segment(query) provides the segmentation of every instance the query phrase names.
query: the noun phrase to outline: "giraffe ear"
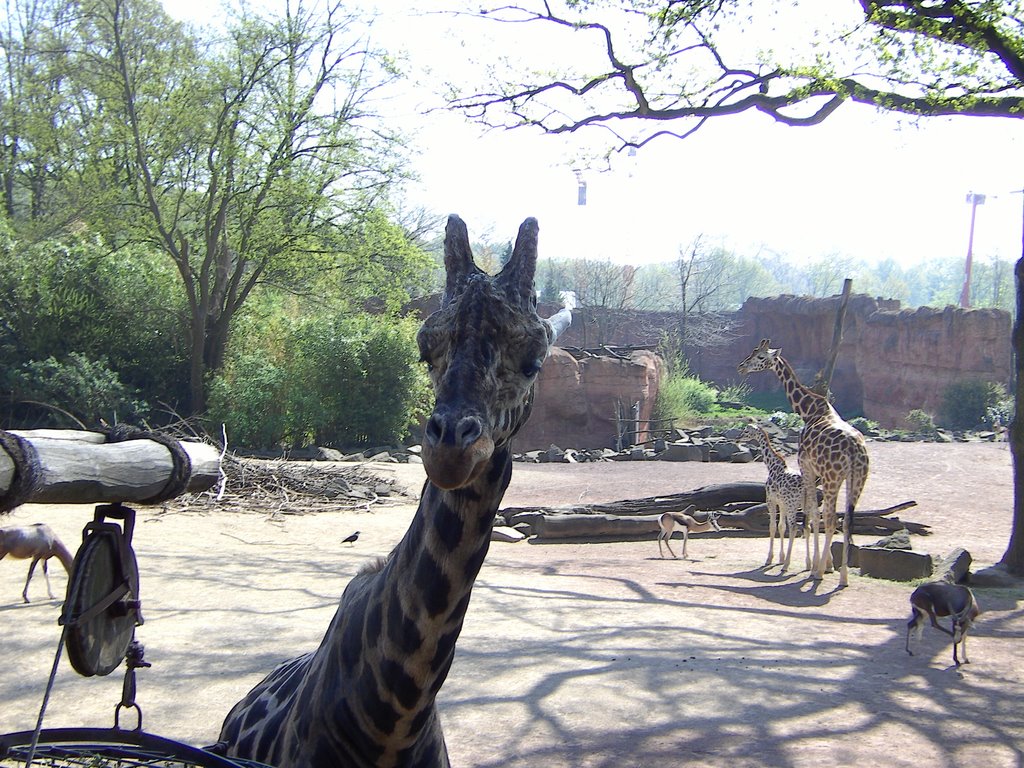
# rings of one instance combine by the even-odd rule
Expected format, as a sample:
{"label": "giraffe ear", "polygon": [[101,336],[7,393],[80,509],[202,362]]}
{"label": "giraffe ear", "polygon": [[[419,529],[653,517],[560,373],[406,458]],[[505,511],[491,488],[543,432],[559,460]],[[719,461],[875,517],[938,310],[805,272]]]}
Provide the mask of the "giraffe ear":
{"label": "giraffe ear", "polygon": [[520,227],[513,250],[508,262],[496,278],[498,283],[510,298],[519,302],[524,307],[535,306],[534,277],[536,267],[539,227],[536,218],[530,217],[525,220]]}
{"label": "giraffe ear", "polygon": [[467,278],[474,274],[481,274],[481,270],[475,265],[470,245],[467,226],[459,216],[453,214],[449,216],[445,232],[444,251],[444,258],[446,273],[446,285],[440,306],[446,306],[462,289]]}

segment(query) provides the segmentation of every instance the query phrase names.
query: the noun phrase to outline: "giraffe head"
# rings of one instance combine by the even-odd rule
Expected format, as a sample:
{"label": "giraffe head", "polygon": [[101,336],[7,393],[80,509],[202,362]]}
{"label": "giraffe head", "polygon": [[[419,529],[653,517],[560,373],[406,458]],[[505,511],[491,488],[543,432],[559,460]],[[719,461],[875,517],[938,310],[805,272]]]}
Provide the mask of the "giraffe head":
{"label": "giraffe head", "polygon": [[769,348],[770,340],[765,337],[751,354],[746,357],[738,366],[738,372],[744,375],[756,372],[773,369],[774,364],[779,355],[780,351],[778,348]]}
{"label": "giraffe head", "polygon": [[454,214],[447,222],[445,242],[446,285],[439,310],[427,317],[417,337],[421,358],[428,366],[435,397],[435,407],[424,428],[423,461],[429,480],[442,489],[456,489],[473,482],[488,463],[496,447],[504,446],[525,422],[530,412],[535,381],[555,339],[572,319],[566,309],[547,320],[537,315],[534,278],[537,256],[538,223],[531,217],[522,224],[509,261],[497,276],[488,276],[473,261],[466,224]]}

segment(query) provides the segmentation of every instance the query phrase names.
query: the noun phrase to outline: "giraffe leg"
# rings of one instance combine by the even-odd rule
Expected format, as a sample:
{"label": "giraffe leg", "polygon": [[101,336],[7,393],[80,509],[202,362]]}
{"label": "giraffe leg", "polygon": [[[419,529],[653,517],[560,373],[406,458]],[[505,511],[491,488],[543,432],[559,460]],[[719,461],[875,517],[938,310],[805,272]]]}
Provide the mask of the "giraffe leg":
{"label": "giraffe leg", "polygon": [[795,534],[796,523],[795,516],[791,507],[786,512],[786,526],[788,530],[788,545],[782,571],[787,572],[790,566]]}
{"label": "giraffe leg", "polygon": [[809,511],[805,516],[810,522],[812,528],[811,535],[813,539],[813,552],[811,574],[812,580],[822,580],[824,560],[821,554],[819,536],[821,525],[820,512],[817,504],[816,493],[816,487],[812,484],[809,490],[805,488],[805,509]]}
{"label": "giraffe leg", "polygon": [[843,522],[843,543],[841,559],[839,586],[844,587],[848,586],[848,562],[851,543],[852,527],[853,509],[848,507],[844,515]]}
{"label": "giraffe leg", "polygon": [[769,518],[769,539],[770,543],[768,556],[764,564],[766,567],[771,565],[774,559],[774,550],[778,519],[778,509],[774,502],[769,502],[768,506]]}
{"label": "giraffe leg", "polygon": [[826,495],[822,512],[823,523],[825,528],[824,535],[824,548],[822,554],[822,573],[834,571],[834,564],[831,552],[831,545],[835,530],[837,521],[835,509],[835,501],[833,496]]}

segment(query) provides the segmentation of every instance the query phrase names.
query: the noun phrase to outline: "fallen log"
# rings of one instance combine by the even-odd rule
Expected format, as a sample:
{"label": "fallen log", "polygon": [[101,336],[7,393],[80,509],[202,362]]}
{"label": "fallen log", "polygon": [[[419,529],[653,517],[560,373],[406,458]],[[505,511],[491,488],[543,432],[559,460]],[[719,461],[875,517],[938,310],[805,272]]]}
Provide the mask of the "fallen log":
{"label": "fallen log", "polygon": [[[770,519],[764,499],[764,484],[753,482],[741,482],[702,487],[685,493],[593,504],[552,507],[510,507],[500,510],[498,514],[508,526],[528,525],[530,533],[542,540],[559,540],[602,541],[652,539],[658,534],[658,519],[664,512],[680,512],[693,503],[701,511],[720,510],[719,524],[722,528],[767,536]],[[928,535],[931,529],[927,525],[890,516],[897,512],[916,506],[916,501],[910,500],[881,509],[855,511],[853,523],[853,535],[885,535],[904,528],[915,534]],[[797,522],[802,525],[802,513]]]}
{"label": "fallen log", "polygon": [[117,502],[156,503],[186,492],[198,492],[211,488],[220,478],[220,450],[210,444],[190,441],[177,441],[144,433],[134,436],[123,431],[115,435],[65,430],[0,431],[0,513],[23,503],[112,503]]}
{"label": "fallen log", "polygon": [[517,514],[535,512],[547,515],[561,515],[568,514],[591,515],[610,514],[619,516],[661,514],[667,512],[681,512],[692,504],[700,511],[719,510],[735,504],[765,502],[764,484],[756,482],[736,482],[699,487],[691,491],[674,494],[583,505],[575,505],[552,507],[506,507],[497,513],[508,522]]}
{"label": "fallen log", "polygon": [[[884,535],[905,528],[912,534],[927,535],[931,533],[929,525],[886,516],[916,506],[916,501],[910,500],[883,509],[855,511],[853,519],[853,534]],[[719,519],[720,527],[731,528],[766,534],[769,530],[770,518],[766,504],[757,504],[738,511],[724,511]],[[798,524],[803,526],[803,514],[798,512]],[[838,522],[842,526],[842,515]]]}

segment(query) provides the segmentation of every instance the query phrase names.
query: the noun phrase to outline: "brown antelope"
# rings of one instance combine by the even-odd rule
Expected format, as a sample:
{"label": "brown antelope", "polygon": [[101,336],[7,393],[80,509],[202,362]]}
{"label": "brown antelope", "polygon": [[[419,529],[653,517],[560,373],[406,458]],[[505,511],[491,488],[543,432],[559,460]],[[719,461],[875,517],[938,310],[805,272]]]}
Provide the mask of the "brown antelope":
{"label": "brown antelope", "polygon": [[[953,637],[953,660],[956,665],[960,665],[957,653],[957,644],[960,643],[963,654],[963,663],[969,663],[966,648],[966,636],[981,611],[969,587],[943,582],[931,582],[916,588],[910,598],[912,614],[907,627],[906,649],[909,655],[913,655],[910,646],[910,638],[912,633],[920,637],[927,615],[932,626]],[[938,617],[952,617],[952,629],[947,629],[938,623]]]}
{"label": "brown antelope", "polygon": [[17,559],[32,559],[22,596],[25,603],[30,602],[28,596],[28,587],[37,563],[41,560],[50,599],[55,599],[50,585],[47,562],[51,557],[58,557],[70,576],[73,560],[71,553],[59,539],[50,527],[42,523],[37,523],[31,525],[0,528],[0,561],[7,555]]}
{"label": "brown antelope", "polygon": [[682,513],[670,512],[663,513],[659,520],[660,531],[658,536],[659,554],[663,558],[662,539],[674,559],[678,559],[671,547],[669,541],[676,530],[681,530],[683,534],[683,542],[682,555],[683,559],[687,559],[687,546],[689,533],[699,533],[711,530],[720,531],[720,527],[718,523],[719,511],[708,511],[706,521],[700,523],[690,514],[696,510],[696,506],[691,504]]}

